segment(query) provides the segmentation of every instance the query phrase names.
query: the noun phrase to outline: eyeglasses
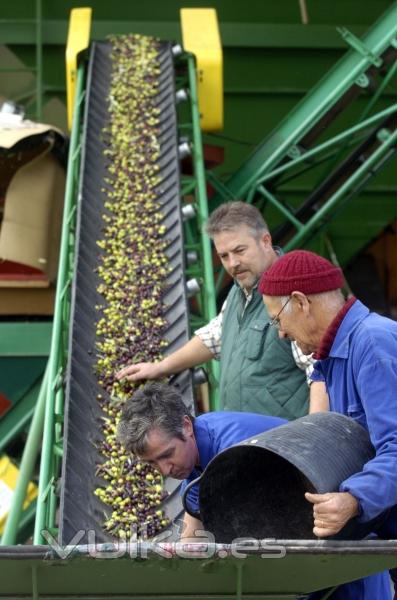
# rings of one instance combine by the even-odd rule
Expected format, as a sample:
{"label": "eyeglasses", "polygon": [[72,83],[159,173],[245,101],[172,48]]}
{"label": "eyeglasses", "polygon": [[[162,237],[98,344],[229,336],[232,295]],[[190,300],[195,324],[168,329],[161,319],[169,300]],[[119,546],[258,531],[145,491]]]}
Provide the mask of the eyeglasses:
{"label": "eyeglasses", "polygon": [[282,307],[275,317],[274,317],[269,321],[269,325],[276,328],[276,329],[280,329],[280,320],[279,318],[281,314],[289,302],[291,300],[292,296],[289,296],[287,300]]}

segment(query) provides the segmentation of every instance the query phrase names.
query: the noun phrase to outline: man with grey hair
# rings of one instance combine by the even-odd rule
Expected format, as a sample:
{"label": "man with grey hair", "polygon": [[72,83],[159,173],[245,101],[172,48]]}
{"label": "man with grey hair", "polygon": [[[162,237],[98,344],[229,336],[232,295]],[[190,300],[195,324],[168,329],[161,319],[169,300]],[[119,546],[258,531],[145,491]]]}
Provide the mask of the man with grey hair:
{"label": "man with grey hair", "polygon": [[[159,362],[131,364],[117,373],[118,379],[125,378],[131,381],[160,378],[204,363],[214,358],[221,362],[220,393],[222,407],[226,410],[255,412],[282,417],[291,420],[307,414],[309,393],[305,370],[311,368],[311,360],[303,354],[295,344],[279,339],[277,333],[269,324],[269,317],[257,289],[259,277],[277,260],[280,252],[274,248],[268,228],[260,212],[252,205],[242,202],[230,202],[219,206],[210,216],[207,226],[207,232],[212,239],[223,266],[234,280],[234,286],[230,291],[219,315],[207,325],[195,331],[194,337],[181,348]],[[315,383],[310,387],[314,404],[313,391],[317,392],[318,402],[322,408],[325,396],[322,383]]]}
{"label": "man with grey hair", "polygon": [[[151,382],[137,390],[134,394],[124,405],[118,426],[117,439],[125,449],[158,469],[164,477],[168,476],[183,481],[182,490],[199,476],[213,457],[223,450],[245,439],[286,423],[287,421],[280,418],[249,413],[221,412],[210,412],[195,418],[190,415],[180,393],[175,387],[159,382]],[[195,531],[203,529],[199,516],[198,485],[193,485],[186,495],[190,513],[196,514],[196,518],[189,514],[184,514],[184,527],[181,537],[195,537]]]}

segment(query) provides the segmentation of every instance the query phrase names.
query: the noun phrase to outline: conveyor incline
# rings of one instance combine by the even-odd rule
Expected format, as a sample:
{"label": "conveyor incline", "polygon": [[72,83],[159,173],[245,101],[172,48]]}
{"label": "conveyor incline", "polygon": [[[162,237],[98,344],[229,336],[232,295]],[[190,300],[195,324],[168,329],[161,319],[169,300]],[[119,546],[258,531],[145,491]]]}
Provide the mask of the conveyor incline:
{"label": "conveyor incline", "polygon": [[[94,371],[95,355],[95,322],[98,317],[94,306],[102,301],[96,289],[99,281],[95,272],[99,251],[96,241],[101,239],[103,205],[105,197],[102,191],[106,170],[102,131],[108,120],[107,99],[111,72],[110,43],[94,43],[91,48],[86,90],[87,94],[83,136],[80,193],[77,226],[77,249],[71,311],[70,353],[67,372],[65,414],[64,447],[60,517],[60,543],[67,544],[79,531],[79,543],[87,543],[89,531],[94,531],[96,543],[110,540],[102,529],[105,512],[112,512],[93,493],[95,488],[104,483],[95,477],[96,466],[102,461],[95,444],[99,439],[102,414],[96,398],[103,391],[99,388]],[[169,241],[166,252],[169,259],[170,271],[167,278],[167,291],[164,298],[168,327],[164,337],[170,342],[165,353],[171,353],[188,339],[187,303],[184,280],[184,262],[182,228],[180,209],[180,187],[175,104],[173,59],[170,43],[163,43],[159,57],[161,66],[160,83],[157,105],[161,110],[159,139],[161,148],[158,163],[162,180],[158,192],[158,208],[163,217],[162,224],[166,226],[165,238]],[[166,482],[171,495],[165,501],[167,515],[173,520],[179,513],[182,506],[174,483]],[[175,378],[174,384],[179,386],[187,402],[192,403],[191,377],[186,371]]]}

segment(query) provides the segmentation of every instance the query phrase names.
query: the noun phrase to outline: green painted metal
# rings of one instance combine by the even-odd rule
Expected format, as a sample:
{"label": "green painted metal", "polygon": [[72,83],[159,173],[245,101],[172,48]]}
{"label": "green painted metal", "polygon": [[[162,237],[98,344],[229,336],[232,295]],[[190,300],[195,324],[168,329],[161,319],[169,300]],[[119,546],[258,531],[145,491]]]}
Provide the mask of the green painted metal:
{"label": "green painted metal", "polygon": [[356,125],[335,136],[323,143],[318,145],[314,148],[301,153],[293,160],[274,169],[265,175],[262,176],[258,179],[257,184],[262,184],[267,181],[274,178],[282,173],[290,170],[300,164],[308,161],[325,151],[334,146],[338,146],[342,142],[348,140],[352,140],[357,133],[367,129],[389,116],[397,112],[397,104],[393,104],[393,105],[369,118],[362,120]]}
{"label": "green painted metal", "polygon": [[370,63],[379,68],[382,64],[382,60],[379,55],[373,53],[369,47],[364,44],[361,40],[354,35],[346,28],[342,27],[343,28],[338,28],[338,32],[340,33],[342,37],[348,44],[350,46],[365,58],[369,60]]}
{"label": "green painted metal", "polygon": [[0,421],[0,453],[5,451],[8,446],[26,429],[33,415],[38,395],[40,390],[42,377],[40,375],[33,383],[27,391],[9,411],[4,415]]}
{"label": "green painted metal", "polygon": [[282,203],[277,200],[273,194],[262,185],[257,185],[257,192],[263,196],[267,200],[273,204],[283,215],[286,219],[290,221],[296,228],[299,232],[303,227],[303,226],[298,219],[295,218],[291,211],[286,208]]}
{"label": "green painted metal", "polygon": [[187,599],[220,600],[244,599],[293,600],[299,594],[331,587],[337,583],[342,583],[397,565],[397,547],[395,542],[357,542],[353,545],[339,542],[268,542],[260,550],[254,541],[251,548],[236,543],[233,547],[213,544],[164,544],[142,543],[125,546],[109,544],[61,547],[53,540],[52,546],[0,547],[0,575],[2,583],[0,597],[9,600],[32,598],[51,600],[97,600],[108,598],[112,600],[157,599],[169,600],[179,597]]}
{"label": "green painted metal", "polygon": [[17,536],[27,490],[29,483],[32,478],[33,472],[40,447],[43,428],[44,413],[48,379],[46,370],[42,380],[41,386],[25,446],[19,468],[19,474],[13,496],[12,505],[6,520],[5,526],[1,541],[2,546],[12,545],[16,543]]}
{"label": "green painted metal", "polygon": [[49,353],[51,336],[52,325],[52,321],[38,322],[27,321],[23,322],[0,322],[0,360],[4,357],[47,357]]}
{"label": "green painted metal", "polygon": [[[365,184],[365,176],[370,175],[383,161],[386,154],[390,147],[394,145],[397,139],[397,130],[392,133],[391,132],[374,153],[337,191],[328,199],[326,204],[317,210],[316,214],[300,228],[296,235],[285,245],[285,250],[288,251],[300,245],[309,237],[314,235],[315,227],[319,225],[323,220],[327,216],[335,209],[339,201],[346,201],[350,194],[359,192],[360,186]],[[354,190],[354,186],[359,186],[355,189]]]}
{"label": "green painted metal", "polygon": [[27,394],[30,388],[34,385],[38,378],[42,376],[45,366],[46,359],[43,357],[31,357],[7,357],[1,358],[0,383],[0,392],[8,398],[14,406]]}
{"label": "green painted metal", "polygon": [[33,532],[35,518],[36,512],[36,499],[22,512],[18,525],[18,529],[16,539],[16,544],[26,544],[31,539]]}
{"label": "green painted metal", "polygon": [[[25,544],[32,536],[33,531],[36,512],[36,502],[35,500],[29,504],[29,505],[22,513],[18,525],[18,529],[16,533],[16,544]],[[0,538],[0,548],[1,546],[1,536]]]}
{"label": "green painted metal", "polygon": [[[332,25],[312,25],[308,29],[299,24],[279,24],[257,23],[220,23],[220,29],[223,45],[234,48],[242,46],[256,48],[313,48],[340,49],[346,46]],[[166,39],[172,39],[181,42],[180,23],[176,18],[163,22],[155,20],[141,21],[133,17],[127,20],[94,20],[92,27],[92,38],[98,40],[103,39],[110,34],[126,34],[132,31],[145,35],[154,35]],[[1,39],[7,44],[32,45],[35,41],[37,36],[35,22],[26,20],[22,22],[3,18],[0,22],[0,31]],[[68,22],[66,18],[56,19],[44,18],[42,22],[42,29],[43,43],[47,45],[65,44],[67,33]],[[352,29],[356,35],[362,35],[366,28],[355,24]],[[95,18],[95,6],[93,9]]]}
{"label": "green painted metal", "polygon": [[[202,140],[200,124],[200,116],[198,104],[197,85],[196,81],[197,75],[194,55],[186,55],[188,69],[189,83],[189,95],[191,111],[193,149],[194,175],[196,191],[197,219],[195,231],[196,242],[197,246],[201,246],[201,255],[200,268],[198,274],[202,282],[202,287],[200,295],[201,301],[201,313],[205,324],[217,315],[211,244],[209,237],[203,232],[203,228],[208,219],[208,205],[204,165]],[[210,404],[212,410],[219,410],[219,393],[218,389],[219,379],[219,362],[214,360],[210,364]]]}
{"label": "green painted metal", "polygon": [[59,457],[54,449],[61,436],[61,426],[56,417],[61,415],[64,395],[63,382],[63,370],[65,365],[68,337],[70,302],[70,284],[73,273],[74,249],[74,234],[78,183],[81,146],[80,142],[81,112],[84,96],[84,83],[85,71],[81,63],[78,68],[76,87],[76,99],[69,151],[68,174],[65,193],[64,212],[61,240],[53,325],[50,356],[48,366],[48,379],[42,452],[40,468],[39,493],[34,538],[34,543],[39,543],[43,541],[42,530],[54,525],[55,511],[55,477],[58,473]]}
{"label": "green painted metal", "polygon": [[[367,165],[357,170],[358,175],[340,182],[340,189],[330,197],[326,196],[316,208],[316,214],[300,221],[297,211],[311,194],[329,175],[340,164],[368,137],[374,127],[396,111],[397,105],[390,91],[390,83],[397,72],[397,61],[383,65],[382,79],[372,72],[371,91],[365,96],[361,95],[332,122],[339,113],[338,103],[347,98],[353,87],[367,89],[369,84],[367,71],[384,61],[381,57],[387,49],[395,52],[397,28],[397,3],[393,3],[387,12],[361,41],[345,29],[342,34],[354,48],[331,70],[244,162],[241,167],[226,182],[218,180],[211,174],[211,184],[216,188],[216,195],[211,199],[210,208],[214,208],[221,202],[236,198],[255,203],[262,212],[277,239],[277,230],[286,220],[293,224],[292,231],[282,243],[287,251],[301,244],[317,251],[322,239],[315,239],[325,231],[330,233],[340,262],[344,265],[366,244],[386,226],[397,214],[393,200],[387,198],[387,190],[393,187],[393,170],[384,167],[392,155],[393,140],[388,144],[382,143],[381,148],[365,159]],[[353,235],[344,225],[347,216],[362,208],[364,183],[367,187],[376,173],[378,183],[365,190],[365,203],[373,201],[373,208],[366,211],[366,220],[355,218]],[[314,148],[311,136],[320,123],[319,143]],[[381,167],[385,172],[378,176]],[[372,115],[376,106],[378,113]]]}
{"label": "green painted metal", "polygon": [[36,68],[35,72],[36,76],[36,118],[39,122],[42,121],[42,114],[43,92],[42,84],[43,78],[42,65],[43,51],[42,28],[42,0],[36,0],[36,24],[35,22],[36,30]]}
{"label": "green painted metal", "polygon": [[[242,24],[259,22],[265,20],[270,23],[297,23],[301,22],[299,7],[294,0],[285,0],[281,3],[271,3],[264,5],[262,0],[250,0],[249,7],[236,3],[232,3],[228,0],[213,0],[212,6],[216,8],[224,21]],[[324,10],[324,5],[317,3],[308,6],[310,24],[315,23],[325,24],[337,21],[347,23],[365,23],[373,20],[390,5],[390,0],[366,0],[365,11],[357,15],[357,0],[333,0],[332,10]],[[113,0],[111,18],[115,18],[141,21],[152,20],[153,16],[160,21],[177,19],[180,6],[202,6],[199,0],[169,0],[165,3],[161,1],[134,6],[121,0]],[[34,6],[30,0],[4,0],[2,6],[2,15],[11,18],[34,17]],[[70,0],[63,3],[53,2],[45,3],[46,14],[49,18],[56,19],[64,18],[65,12],[78,3],[74,0]],[[108,5],[102,0],[91,0],[96,19],[105,20],[109,18]]]}
{"label": "green painted metal", "polygon": [[10,443],[16,439],[27,426],[32,416],[47,358],[49,354],[52,323],[48,322],[6,322],[0,323],[0,392],[10,400],[12,406],[0,419],[0,451],[4,451]]}
{"label": "green painted metal", "polygon": [[[35,98],[35,119],[40,122],[42,118],[43,88],[42,82],[43,80],[43,70],[42,66],[43,50],[42,25],[42,0],[35,0],[35,19],[32,20],[22,17],[21,21],[15,20],[10,21],[6,19],[0,20],[0,29],[12,27],[12,23],[17,24],[21,24],[25,27],[30,28],[33,36],[33,42],[35,45],[35,57],[36,61],[35,66],[26,67],[0,67],[0,72],[6,72],[17,73],[23,71],[34,74],[36,78],[36,83],[34,92]],[[2,43],[6,43],[4,40]]]}
{"label": "green painted metal", "polygon": [[[272,133],[247,160],[237,172],[227,181],[226,185],[234,197],[239,198],[244,197],[259,178],[275,167],[278,162],[287,157],[289,152],[337,102],[351,87],[357,79],[365,73],[372,64],[372,55],[379,57],[387,47],[393,44],[397,31],[397,2],[385,14],[364,38],[364,43],[372,51],[370,56],[352,51],[345,55],[342,59],[314,88],[304,99]],[[216,207],[224,198],[218,196],[212,199],[212,206]]]}
{"label": "green painted metal", "polygon": [[374,107],[381,96],[386,91],[387,87],[393,78],[396,74],[397,70],[397,60],[390,69],[379,86],[372,98],[368,103],[359,120],[360,122],[367,117],[370,113],[373,107]]}
{"label": "green painted metal", "polygon": [[[346,44],[335,28],[336,24],[344,23],[357,36],[361,36],[380,14],[390,6],[392,0],[364,0],[363,10],[357,11],[357,0],[334,1],[331,12],[321,9],[320,4],[311,2],[309,8],[310,24],[306,26],[301,24],[297,0],[283,0],[282,8],[276,3],[250,2],[249,7],[228,1],[215,0],[212,5],[217,8],[224,50],[225,121],[224,138],[206,134],[203,141],[225,146],[225,163],[215,170],[223,178],[235,171],[246,157],[248,149],[256,146],[339,58]],[[169,0],[165,3],[156,3],[155,10],[150,9],[151,3],[133,4],[116,0],[112,4],[111,16],[102,0],[93,0],[90,4],[94,10],[93,37],[102,40],[108,33],[132,31],[157,35],[164,39],[180,40],[179,8],[184,5],[182,0]],[[64,99],[64,52],[70,3],[47,3],[43,4],[43,77],[44,107],[50,98]],[[35,20],[34,2],[3,0],[0,24],[1,37],[25,64],[34,64]],[[65,120],[51,112],[51,122],[64,128]],[[397,96],[394,90],[389,88],[384,92],[391,101]],[[31,18],[29,27],[22,24],[21,19]],[[22,92],[14,99],[26,103]],[[192,0],[188,6],[200,6],[199,1]],[[395,176],[391,175],[386,182],[395,183]],[[29,107],[29,115],[34,117],[33,104]]]}

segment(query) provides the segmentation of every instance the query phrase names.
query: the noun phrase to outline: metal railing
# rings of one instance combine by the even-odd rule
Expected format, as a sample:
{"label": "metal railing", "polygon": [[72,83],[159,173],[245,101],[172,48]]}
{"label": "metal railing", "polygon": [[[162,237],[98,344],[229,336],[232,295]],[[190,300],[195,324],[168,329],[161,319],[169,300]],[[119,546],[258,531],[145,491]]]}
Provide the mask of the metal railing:
{"label": "metal railing", "polygon": [[77,78],[75,109],[70,141],[68,164],[68,174],[65,193],[65,198],[56,294],[50,355],[47,369],[48,376],[42,450],[34,539],[35,544],[43,543],[43,529],[54,533],[55,516],[57,503],[56,488],[62,450],[62,432],[65,374],[69,328],[71,282],[73,277],[75,230],[78,195],[80,158],[81,152],[80,132],[82,111],[85,95],[84,85],[85,75],[85,66],[82,61],[78,67]]}
{"label": "metal railing", "polygon": [[[203,230],[204,226],[208,219],[208,205],[206,177],[204,161],[197,88],[197,75],[194,55],[186,53],[179,58],[179,63],[186,63],[187,69],[187,77],[176,81],[178,87],[188,86],[189,117],[188,122],[179,123],[180,132],[189,133],[189,140],[192,153],[192,164],[193,170],[191,176],[182,176],[182,196],[192,198],[195,216],[185,221],[185,252],[194,251],[198,257],[195,263],[186,267],[186,278],[196,278],[199,288],[194,297],[195,305],[190,315],[190,324],[192,331],[208,322],[217,315],[211,243],[209,238]],[[212,359],[209,364],[209,382],[210,406],[211,410],[219,410],[219,362]]]}

